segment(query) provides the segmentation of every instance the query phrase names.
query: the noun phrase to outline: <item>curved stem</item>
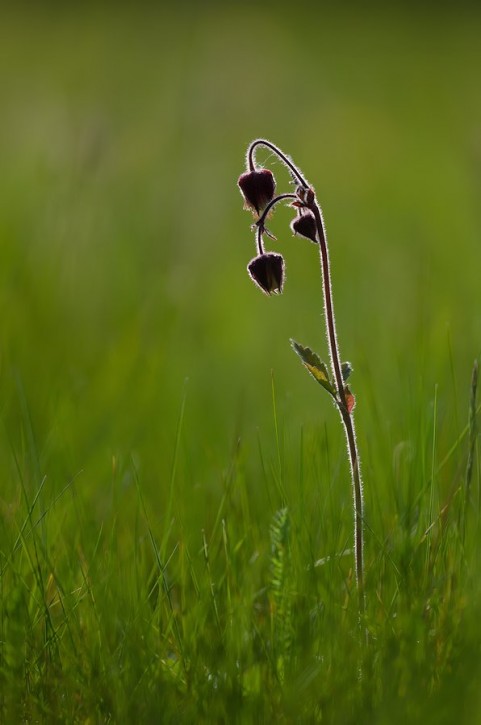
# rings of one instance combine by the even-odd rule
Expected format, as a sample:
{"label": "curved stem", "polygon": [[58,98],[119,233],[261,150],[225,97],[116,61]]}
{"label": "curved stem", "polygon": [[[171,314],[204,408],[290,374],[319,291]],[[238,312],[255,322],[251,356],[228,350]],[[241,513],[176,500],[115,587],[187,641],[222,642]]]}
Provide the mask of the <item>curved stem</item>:
{"label": "curved stem", "polygon": [[288,198],[297,199],[297,194],[291,193],[285,193],[277,196],[268,203],[262,214],[259,218],[255,223],[258,227],[262,228],[267,217],[272,208],[279,202],[283,200]]}
{"label": "curved stem", "polygon": [[353,414],[348,409],[340,359],[339,347],[337,337],[330,274],[330,265],[326,233],[321,210],[314,196],[307,205],[315,217],[319,241],[325,313],[328,343],[332,370],[336,384],[338,396],[336,400],[345,431],[351,474],[353,497],[354,521],[354,541],[356,580],[358,591],[360,619],[364,616],[365,608],[364,583],[363,528],[363,491]]}
{"label": "curved stem", "polygon": [[249,145],[247,153],[247,164],[250,171],[255,171],[255,151],[258,146],[264,146],[273,152],[284,164],[301,187],[296,194],[282,194],[276,197],[269,203],[256,223],[258,229],[257,238],[259,253],[263,254],[262,236],[266,216],[276,203],[287,198],[297,198],[302,202],[302,206],[309,209],[315,217],[320,254],[326,328],[332,372],[337,390],[336,403],[345,429],[348,456],[350,464],[353,496],[355,568],[359,602],[359,616],[361,622],[365,611],[363,547],[363,492],[359,458],[355,432],[354,417],[347,404],[346,393],[342,372],[339,348],[337,337],[330,274],[330,264],[326,233],[321,209],[316,199],[315,194],[293,162],[275,145],[264,139],[256,139]]}
{"label": "curved stem", "polygon": [[318,204],[315,200],[309,206],[315,217],[319,240],[319,245],[321,261],[323,286],[324,300],[328,343],[332,369],[339,398],[346,408],[344,388],[337,335],[332,295],[330,273],[330,265],[327,242],[324,223],[321,210]]}
{"label": "curved stem", "polygon": [[263,146],[273,151],[289,170],[303,188],[308,189],[309,185],[305,180],[297,167],[293,163],[280,149],[270,142],[264,139],[255,139],[249,146],[247,153],[247,162],[250,171],[255,171],[255,166],[254,151],[259,146]]}

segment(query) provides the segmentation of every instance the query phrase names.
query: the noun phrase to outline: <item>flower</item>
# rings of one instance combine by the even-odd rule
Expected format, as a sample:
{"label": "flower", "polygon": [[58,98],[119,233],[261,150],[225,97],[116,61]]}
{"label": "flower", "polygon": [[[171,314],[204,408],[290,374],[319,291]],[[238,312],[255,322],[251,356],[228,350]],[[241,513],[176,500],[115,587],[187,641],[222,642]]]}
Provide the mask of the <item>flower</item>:
{"label": "flower", "polygon": [[258,287],[264,292],[269,295],[272,293],[281,293],[284,279],[284,261],[281,255],[273,253],[263,253],[250,261],[247,268],[251,278]]}
{"label": "flower", "polygon": [[294,234],[301,236],[317,244],[318,243],[317,232],[317,226],[314,214],[310,211],[306,211],[298,216],[291,222],[291,228]]}
{"label": "flower", "polygon": [[270,170],[264,168],[242,173],[238,180],[238,184],[245,201],[245,207],[254,211],[259,215],[271,200],[273,199],[276,185],[274,176]]}

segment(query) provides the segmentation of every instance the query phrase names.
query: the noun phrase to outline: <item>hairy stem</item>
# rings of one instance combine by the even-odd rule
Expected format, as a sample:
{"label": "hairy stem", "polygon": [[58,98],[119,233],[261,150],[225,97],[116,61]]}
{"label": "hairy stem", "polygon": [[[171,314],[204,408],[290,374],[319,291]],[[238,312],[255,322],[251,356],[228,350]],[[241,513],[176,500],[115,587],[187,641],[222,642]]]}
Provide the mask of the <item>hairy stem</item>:
{"label": "hairy stem", "polygon": [[297,194],[291,193],[285,193],[277,196],[271,200],[264,210],[262,214],[259,218],[255,223],[259,228],[263,228],[265,220],[272,209],[276,204],[283,200],[288,199],[296,199],[298,198]]}
{"label": "hairy stem", "polygon": [[332,370],[336,384],[338,396],[337,404],[345,430],[348,455],[350,463],[353,494],[355,567],[359,601],[359,612],[362,617],[365,610],[364,581],[363,530],[363,490],[357,446],[353,413],[348,410],[342,373],[339,348],[337,337],[330,274],[330,264],[326,233],[321,210],[314,195],[307,205],[315,216],[319,242],[327,336]]}
{"label": "hairy stem", "polygon": [[[360,619],[365,613],[363,536],[363,490],[353,413],[348,408],[344,383],[342,375],[341,360],[337,338],[330,273],[330,264],[326,233],[321,209],[316,199],[314,192],[292,161],[282,151],[269,141],[262,139],[257,139],[250,144],[247,153],[247,163],[252,172],[255,168],[255,149],[259,146],[263,146],[271,150],[286,165],[292,176],[300,185],[297,196],[306,208],[310,209],[315,218],[320,252],[321,269],[327,337],[332,371],[337,391],[336,402],[345,430],[348,456],[350,464],[353,497],[355,566]],[[263,226],[266,215],[273,205],[289,195],[282,195],[271,202],[258,221],[259,228]]]}
{"label": "hairy stem", "polygon": [[265,229],[264,223],[269,213],[276,204],[286,199],[291,198],[297,199],[297,195],[292,193],[285,193],[278,196],[271,200],[264,210],[262,214],[254,224],[257,228],[256,239],[257,247],[259,255],[264,254],[264,248],[262,236],[264,232],[273,239],[276,239],[272,234]]}
{"label": "hairy stem", "polygon": [[298,168],[293,163],[280,149],[270,142],[264,139],[256,139],[249,145],[247,153],[247,163],[250,171],[255,171],[255,149],[259,146],[263,146],[273,151],[289,170],[298,183],[305,189],[309,188],[308,184],[304,179]]}
{"label": "hairy stem", "polygon": [[262,228],[259,226],[257,229],[256,238],[258,254],[260,255],[264,254],[264,248],[262,236]]}

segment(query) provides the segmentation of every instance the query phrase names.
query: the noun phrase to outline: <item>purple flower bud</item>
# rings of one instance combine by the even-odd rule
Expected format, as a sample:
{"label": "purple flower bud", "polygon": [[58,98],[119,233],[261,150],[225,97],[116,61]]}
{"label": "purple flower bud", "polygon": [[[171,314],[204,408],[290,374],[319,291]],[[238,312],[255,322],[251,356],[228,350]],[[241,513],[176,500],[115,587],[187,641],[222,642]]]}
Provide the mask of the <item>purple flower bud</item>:
{"label": "purple flower bud", "polygon": [[316,235],[317,229],[316,221],[313,212],[307,211],[295,218],[291,223],[291,228],[294,234],[301,236],[315,243],[319,243]]}
{"label": "purple flower bud", "polygon": [[273,253],[264,253],[250,261],[247,268],[251,278],[258,287],[264,292],[269,295],[272,293],[281,293],[284,279],[284,261],[281,255]]}
{"label": "purple flower bud", "polygon": [[275,191],[275,180],[272,172],[267,169],[257,169],[259,170],[250,171],[243,173],[238,180],[238,184],[245,201],[245,207],[254,211],[259,215],[262,211],[273,198]]}

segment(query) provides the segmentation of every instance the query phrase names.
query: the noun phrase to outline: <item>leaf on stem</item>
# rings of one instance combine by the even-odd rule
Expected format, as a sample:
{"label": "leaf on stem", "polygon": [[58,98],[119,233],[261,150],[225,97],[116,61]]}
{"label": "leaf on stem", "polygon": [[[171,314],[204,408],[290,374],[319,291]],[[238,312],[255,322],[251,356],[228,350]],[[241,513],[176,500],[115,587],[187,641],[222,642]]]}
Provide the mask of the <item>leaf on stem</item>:
{"label": "leaf on stem", "polygon": [[320,360],[319,356],[308,347],[305,347],[293,340],[291,340],[291,344],[294,350],[300,358],[304,366],[315,380],[334,397],[336,395],[334,387],[329,377],[327,366]]}

